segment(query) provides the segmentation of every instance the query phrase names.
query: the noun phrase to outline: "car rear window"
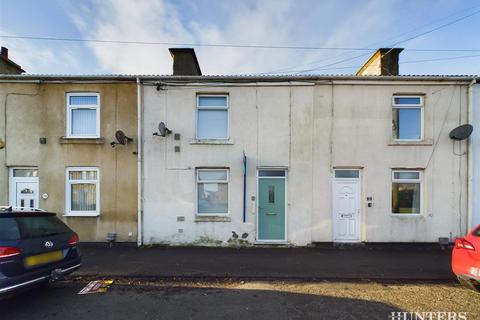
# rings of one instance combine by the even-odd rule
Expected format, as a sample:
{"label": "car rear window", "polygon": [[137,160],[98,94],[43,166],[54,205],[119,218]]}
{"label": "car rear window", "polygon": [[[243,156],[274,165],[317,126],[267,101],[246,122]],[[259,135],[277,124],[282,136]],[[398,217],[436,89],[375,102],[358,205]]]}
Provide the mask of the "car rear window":
{"label": "car rear window", "polygon": [[4,218],[0,219],[0,240],[15,240],[33,238],[65,233],[71,232],[71,230],[62,222],[54,216],[47,216],[35,217],[30,216],[26,217]]}
{"label": "car rear window", "polygon": [[0,240],[6,241],[11,240],[18,240],[20,237],[20,232],[17,223],[14,218],[4,218],[0,219]]}
{"label": "car rear window", "polygon": [[475,236],[476,236],[480,237],[480,226],[471,233]]}

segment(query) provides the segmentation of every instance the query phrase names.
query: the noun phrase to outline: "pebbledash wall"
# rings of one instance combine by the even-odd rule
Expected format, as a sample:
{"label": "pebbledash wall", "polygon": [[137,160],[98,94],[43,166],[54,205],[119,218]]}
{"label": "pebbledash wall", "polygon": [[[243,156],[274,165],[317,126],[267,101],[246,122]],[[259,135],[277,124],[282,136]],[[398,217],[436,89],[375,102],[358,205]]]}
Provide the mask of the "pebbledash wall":
{"label": "pebbledash wall", "polygon": [[[453,128],[468,122],[468,92],[471,78],[457,77],[400,76],[396,77],[333,77],[291,78],[217,77],[184,77],[144,78],[141,90],[143,109],[143,243],[219,245],[256,243],[257,230],[257,168],[285,168],[287,172],[287,244],[302,246],[315,242],[334,242],[332,186],[335,169],[360,169],[360,242],[437,242],[440,237],[454,238],[467,232],[467,205],[468,141],[454,142],[447,136]],[[202,216],[197,214],[196,170],[200,168],[227,168],[229,172],[229,213],[225,216]],[[202,94],[223,94],[228,96],[229,139],[225,141],[196,140],[197,96]],[[423,139],[417,142],[392,140],[392,101],[394,95],[419,96],[423,98]],[[392,214],[392,170],[419,170],[422,181],[420,214]],[[244,152],[247,158],[246,203],[246,218],[243,222],[243,156]],[[153,135],[162,120],[173,133],[163,137]],[[175,133],[181,136],[175,141]]]}
{"label": "pebbledash wall", "polygon": [[[13,169],[32,168],[36,170],[38,178],[38,190],[33,190],[39,202],[34,204],[44,210],[54,212],[78,233],[81,241],[106,241],[108,233],[115,233],[117,242],[137,241],[137,123],[136,118],[137,110],[136,87],[134,78],[71,76],[2,75],[0,79],[0,141],[4,147],[0,149],[0,204],[17,205],[12,198],[12,179],[9,175]],[[93,94],[99,97],[99,136],[95,138],[66,138],[67,114],[67,94],[83,96]],[[98,212],[74,213],[67,213],[67,168],[76,168],[80,170],[94,167],[98,172],[98,199],[95,203]],[[110,142],[115,140],[115,132],[120,129],[135,140],[124,146],[111,147]],[[42,143],[39,138],[47,138]],[[28,200],[25,206],[29,206]]]}

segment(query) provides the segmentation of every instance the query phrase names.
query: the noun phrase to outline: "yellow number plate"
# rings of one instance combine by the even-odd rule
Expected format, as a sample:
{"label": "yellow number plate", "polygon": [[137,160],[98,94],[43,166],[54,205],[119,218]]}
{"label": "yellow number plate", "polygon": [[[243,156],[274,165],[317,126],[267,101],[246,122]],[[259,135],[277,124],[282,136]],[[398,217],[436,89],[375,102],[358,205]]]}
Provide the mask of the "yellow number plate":
{"label": "yellow number plate", "polygon": [[59,261],[63,259],[63,255],[62,251],[58,250],[60,251],[55,251],[51,252],[28,257],[24,259],[25,266],[30,267],[39,265],[52,262]]}

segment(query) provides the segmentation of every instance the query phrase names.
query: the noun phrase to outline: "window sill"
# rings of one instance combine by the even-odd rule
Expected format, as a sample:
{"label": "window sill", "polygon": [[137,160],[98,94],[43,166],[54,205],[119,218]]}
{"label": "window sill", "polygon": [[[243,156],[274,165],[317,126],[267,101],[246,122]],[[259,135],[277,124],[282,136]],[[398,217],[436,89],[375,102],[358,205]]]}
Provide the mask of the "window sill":
{"label": "window sill", "polygon": [[399,213],[391,213],[390,215],[391,217],[400,218],[416,218],[423,217],[423,214],[421,213],[403,213],[405,214]]}
{"label": "window sill", "polygon": [[60,137],[59,139],[59,143],[62,144],[94,144],[103,145],[105,142],[105,138],[102,137],[98,138],[78,138]]}
{"label": "window sill", "polygon": [[62,215],[64,216],[62,217],[96,217],[100,216],[100,213],[67,213]]}
{"label": "window sill", "polygon": [[231,218],[227,216],[201,216],[197,215],[195,218],[194,222],[231,222]]}
{"label": "window sill", "polygon": [[233,145],[234,143],[233,139],[192,139],[190,142],[191,145]]}
{"label": "window sill", "polygon": [[413,141],[406,140],[394,141],[390,140],[388,144],[388,146],[432,146],[433,144],[433,140],[431,139],[424,139],[426,140],[417,141],[413,140]]}

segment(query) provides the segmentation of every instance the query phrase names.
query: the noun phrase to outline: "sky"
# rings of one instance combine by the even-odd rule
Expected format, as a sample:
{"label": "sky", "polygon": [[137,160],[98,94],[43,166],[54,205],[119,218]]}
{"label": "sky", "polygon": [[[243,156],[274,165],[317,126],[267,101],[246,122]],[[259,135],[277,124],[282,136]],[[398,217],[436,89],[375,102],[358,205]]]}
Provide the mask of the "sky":
{"label": "sky", "polygon": [[[474,0],[189,0],[0,0],[0,36],[20,36],[177,43],[182,44],[218,44],[360,48],[399,47],[405,48],[400,57],[400,74],[480,74],[480,1]],[[174,45],[144,45],[107,43],[51,41],[0,37],[0,44],[9,48],[9,57],[29,73],[66,74],[172,74],[172,60],[167,48]],[[374,51],[275,49],[215,47],[194,46],[203,74],[354,74]],[[413,49],[478,49],[468,52],[409,51]],[[456,22],[455,21],[477,11],[478,13]]]}

